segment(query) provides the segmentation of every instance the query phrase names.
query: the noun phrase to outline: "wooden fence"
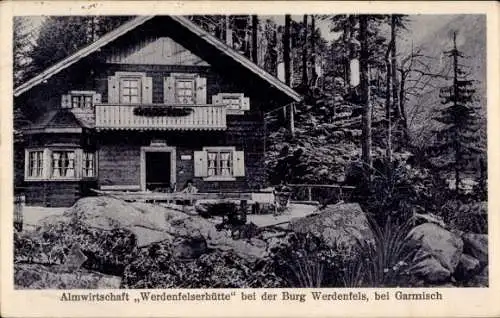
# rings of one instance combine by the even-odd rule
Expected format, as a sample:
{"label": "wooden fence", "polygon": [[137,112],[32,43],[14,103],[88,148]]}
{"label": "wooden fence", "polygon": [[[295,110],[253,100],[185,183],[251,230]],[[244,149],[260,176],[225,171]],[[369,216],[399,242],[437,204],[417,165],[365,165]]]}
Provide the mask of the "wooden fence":
{"label": "wooden fence", "polygon": [[317,201],[321,204],[325,204],[334,203],[341,201],[349,201],[352,191],[356,188],[353,186],[336,185],[328,184],[286,184],[286,188],[287,187],[291,188],[291,200],[298,201]]}

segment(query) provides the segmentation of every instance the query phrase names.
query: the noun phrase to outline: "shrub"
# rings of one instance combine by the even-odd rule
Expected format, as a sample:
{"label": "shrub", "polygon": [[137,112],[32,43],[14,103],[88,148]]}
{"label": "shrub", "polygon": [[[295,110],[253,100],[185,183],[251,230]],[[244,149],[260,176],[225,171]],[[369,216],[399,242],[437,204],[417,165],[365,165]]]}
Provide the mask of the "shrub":
{"label": "shrub", "polygon": [[119,276],[123,273],[125,267],[134,256],[136,242],[135,235],[127,229],[115,229],[108,231],[95,228],[91,228],[77,221],[69,223],[58,223],[46,225],[37,229],[35,232],[23,235],[16,236],[14,242],[15,249],[14,256],[15,261],[20,262],[24,261],[51,264],[60,264],[64,263],[71,247],[77,243],[87,258],[82,267],[88,269]]}
{"label": "shrub", "polygon": [[445,222],[450,228],[465,232],[470,232],[474,233],[487,234],[488,232],[487,202],[475,202],[467,203],[457,200],[448,200],[442,207],[440,214]]}
{"label": "shrub", "polygon": [[279,287],[309,288],[320,287],[331,287],[340,286],[340,278],[344,270],[343,266],[345,262],[346,255],[330,247],[320,238],[309,233],[305,234],[299,233],[291,233],[283,244],[280,244],[271,249],[271,254],[269,260],[271,270],[282,280],[285,285]]}
{"label": "shrub", "polygon": [[407,222],[401,225],[397,224],[390,220],[386,221],[383,227],[379,226],[373,219],[369,219],[370,226],[374,236],[374,243],[358,240],[357,251],[357,257],[351,262],[344,278],[344,283],[346,287],[381,287],[412,286],[413,282],[409,270],[411,261],[413,256],[413,252],[407,248],[406,237],[411,228],[411,223]]}
{"label": "shrub", "polygon": [[280,280],[261,263],[250,263],[240,258],[233,253],[216,251],[201,255],[198,259],[188,261],[177,259],[172,252],[172,247],[168,242],[154,244],[141,250],[137,257],[126,267],[123,277],[122,283],[125,288],[253,288],[276,287],[280,286]]}

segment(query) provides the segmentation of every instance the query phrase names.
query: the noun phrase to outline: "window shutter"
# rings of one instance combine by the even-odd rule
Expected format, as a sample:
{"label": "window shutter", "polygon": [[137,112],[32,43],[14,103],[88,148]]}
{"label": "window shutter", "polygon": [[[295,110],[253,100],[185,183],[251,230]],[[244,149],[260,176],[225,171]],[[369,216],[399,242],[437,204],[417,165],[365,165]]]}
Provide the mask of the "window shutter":
{"label": "window shutter", "polygon": [[207,104],[207,79],[203,77],[196,77],[196,104]]}
{"label": "window shutter", "polygon": [[102,103],[102,95],[98,93],[95,93],[93,96],[93,105],[100,104]]}
{"label": "window shutter", "polygon": [[108,79],[108,103],[119,103],[119,82],[117,77],[115,76],[109,76]]}
{"label": "window shutter", "polygon": [[244,151],[234,151],[233,156],[233,175],[236,177],[245,176],[245,172],[244,155]]}
{"label": "window shutter", "polygon": [[164,103],[167,104],[175,104],[175,78],[170,76],[171,77],[168,77],[164,78]]}
{"label": "window shutter", "polygon": [[207,152],[205,151],[194,151],[194,176],[197,177],[206,177],[207,175]]}
{"label": "window shutter", "polygon": [[241,102],[241,110],[250,110],[250,98],[248,97],[242,97]]}
{"label": "window shutter", "polygon": [[65,94],[61,96],[61,108],[71,108],[71,95],[67,94]]}
{"label": "window shutter", "polygon": [[215,105],[221,105],[222,103],[222,96],[219,94],[215,95],[213,95],[212,98],[212,104]]}
{"label": "window shutter", "polygon": [[152,104],[152,86],[153,88],[152,81],[152,77],[144,77],[142,81],[142,102],[145,104]]}

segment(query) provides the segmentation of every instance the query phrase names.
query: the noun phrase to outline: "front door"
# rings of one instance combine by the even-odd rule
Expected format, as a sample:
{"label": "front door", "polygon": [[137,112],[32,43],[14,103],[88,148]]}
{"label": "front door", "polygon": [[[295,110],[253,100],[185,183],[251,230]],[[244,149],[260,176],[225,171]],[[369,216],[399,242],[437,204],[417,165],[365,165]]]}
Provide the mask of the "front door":
{"label": "front door", "polygon": [[146,189],[148,190],[165,191],[169,189],[171,185],[171,152],[160,152],[156,151],[154,152],[146,152],[145,155],[145,168]]}

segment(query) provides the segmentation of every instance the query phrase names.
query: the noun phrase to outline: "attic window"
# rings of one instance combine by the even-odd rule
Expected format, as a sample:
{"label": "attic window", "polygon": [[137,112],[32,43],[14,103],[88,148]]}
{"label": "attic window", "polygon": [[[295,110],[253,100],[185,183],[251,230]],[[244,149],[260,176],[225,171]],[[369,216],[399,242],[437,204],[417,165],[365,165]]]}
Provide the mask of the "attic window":
{"label": "attic window", "polygon": [[140,103],[141,97],[141,77],[120,77],[120,103],[133,104]]}
{"label": "attic window", "polygon": [[96,104],[101,103],[101,95],[94,91],[71,91],[61,96],[61,108],[92,108]]}
{"label": "attic window", "polygon": [[91,108],[93,105],[92,95],[71,95],[71,102],[72,108]]}
{"label": "attic window", "polygon": [[194,104],[195,98],[195,84],[194,79],[184,78],[176,78],[175,81],[175,91],[176,99],[177,103],[182,104]]}

